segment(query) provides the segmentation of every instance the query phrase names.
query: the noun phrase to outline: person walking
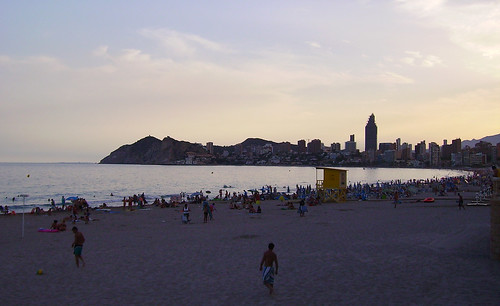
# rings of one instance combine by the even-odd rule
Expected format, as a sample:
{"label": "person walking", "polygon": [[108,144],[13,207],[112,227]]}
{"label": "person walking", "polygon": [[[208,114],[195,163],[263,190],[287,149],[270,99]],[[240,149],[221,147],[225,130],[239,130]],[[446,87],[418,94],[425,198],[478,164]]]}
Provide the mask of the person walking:
{"label": "person walking", "polygon": [[[273,294],[274,288],[274,275],[278,273],[278,262],[277,255],[273,252],[274,245],[271,241],[268,246],[268,250],[264,254],[260,263],[260,271],[263,271],[262,276],[263,282],[265,286],[269,289],[269,294]],[[274,267],[275,264],[275,269]],[[264,266],[264,271],[263,269]]]}
{"label": "person walking", "polygon": [[458,203],[459,210],[464,209],[465,211],[464,201],[462,196],[459,192],[458,194],[458,198],[459,196]]}
{"label": "person walking", "polygon": [[83,244],[85,241],[85,239],[82,233],[78,231],[78,229],[75,225],[72,229],[75,238],[72,247],[74,251],[73,252],[75,256],[75,258],[77,269],[79,266],[79,262],[81,259],[83,268],[85,266],[85,262],[82,256],[82,252]]}

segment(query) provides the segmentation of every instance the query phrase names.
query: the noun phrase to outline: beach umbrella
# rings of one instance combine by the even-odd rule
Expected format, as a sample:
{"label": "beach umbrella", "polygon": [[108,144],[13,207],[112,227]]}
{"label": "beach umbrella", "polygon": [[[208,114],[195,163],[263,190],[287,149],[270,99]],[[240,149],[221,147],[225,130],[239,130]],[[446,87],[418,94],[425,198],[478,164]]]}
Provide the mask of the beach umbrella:
{"label": "beach umbrella", "polygon": [[74,196],[70,197],[68,197],[65,199],[71,201],[78,200],[78,197]]}

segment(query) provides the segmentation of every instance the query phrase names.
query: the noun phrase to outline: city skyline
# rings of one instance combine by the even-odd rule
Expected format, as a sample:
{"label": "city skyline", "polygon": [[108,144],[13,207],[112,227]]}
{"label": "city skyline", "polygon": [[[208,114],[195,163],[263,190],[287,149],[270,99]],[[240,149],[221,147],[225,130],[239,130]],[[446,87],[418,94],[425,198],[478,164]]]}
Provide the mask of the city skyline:
{"label": "city skyline", "polygon": [[397,138],[414,145],[422,141],[441,143],[445,139],[472,139],[499,134],[500,92],[500,4],[496,1],[395,0],[319,1],[254,1],[250,3],[215,1],[208,3],[149,0],[133,3],[112,0],[105,3],[91,0],[83,2],[1,2],[0,11],[0,162],[96,162],[121,145],[131,143],[147,135],[163,138],[167,136],[192,142],[231,145],[252,137],[280,142],[292,139],[322,139],[325,143],[346,142],[352,134],[358,139],[358,149],[364,152],[364,132],[367,116],[376,113],[377,143],[394,142]]}

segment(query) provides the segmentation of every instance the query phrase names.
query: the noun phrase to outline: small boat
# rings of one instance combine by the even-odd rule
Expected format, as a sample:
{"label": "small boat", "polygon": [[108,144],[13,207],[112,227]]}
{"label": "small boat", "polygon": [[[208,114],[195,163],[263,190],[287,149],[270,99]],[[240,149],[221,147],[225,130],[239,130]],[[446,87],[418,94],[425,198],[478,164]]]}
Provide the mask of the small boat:
{"label": "small boat", "polygon": [[430,203],[435,201],[435,199],[431,197],[427,197],[429,198],[425,198],[423,201],[423,202]]}

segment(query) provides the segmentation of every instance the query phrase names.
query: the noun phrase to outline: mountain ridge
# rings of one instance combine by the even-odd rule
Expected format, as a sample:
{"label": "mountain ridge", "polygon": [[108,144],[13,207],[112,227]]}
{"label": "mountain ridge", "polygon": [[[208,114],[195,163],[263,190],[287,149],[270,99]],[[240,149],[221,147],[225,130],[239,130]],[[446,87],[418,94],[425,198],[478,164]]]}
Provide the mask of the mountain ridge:
{"label": "mountain ridge", "polygon": [[[189,155],[200,156],[208,156],[207,152],[202,144],[177,140],[168,136],[161,140],[152,136],[147,136],[131,144],[122,145],[100,161],[99,164],[150,164],[167,165],[178,164],[181,160],[185,160]],[[240,145],[244,148],[255,146],[263,146],[267,144],[271,144],[275,146],[283,144],[288,144],[288,142],[282,142],[280,143],[260,138],[247,138],[242,142],[234,145],[226,146],[213,146],[214,152],[221,154],[224,151],[233,152],[236,150],[236,146]],[[481,141],[486,141],[495,145],[500,142],[500,134],[488,136],[479,139],[467,140],[462,141],[462,149],[467,146],[472,147]],[[290,148],[295,149],[298,145],[290,144]]]}
{"label": "mountain ridge", "polygon": [[495,144],[500,143],[500,134],[498,134],[496,135],[486,136],[482,138],[478,139],[466,140],[462,141],[462,148],[465,148],[466,146],[473,147],[478,143],[481,141],[488,142],[492,144],[493,145],[497,145]]}

